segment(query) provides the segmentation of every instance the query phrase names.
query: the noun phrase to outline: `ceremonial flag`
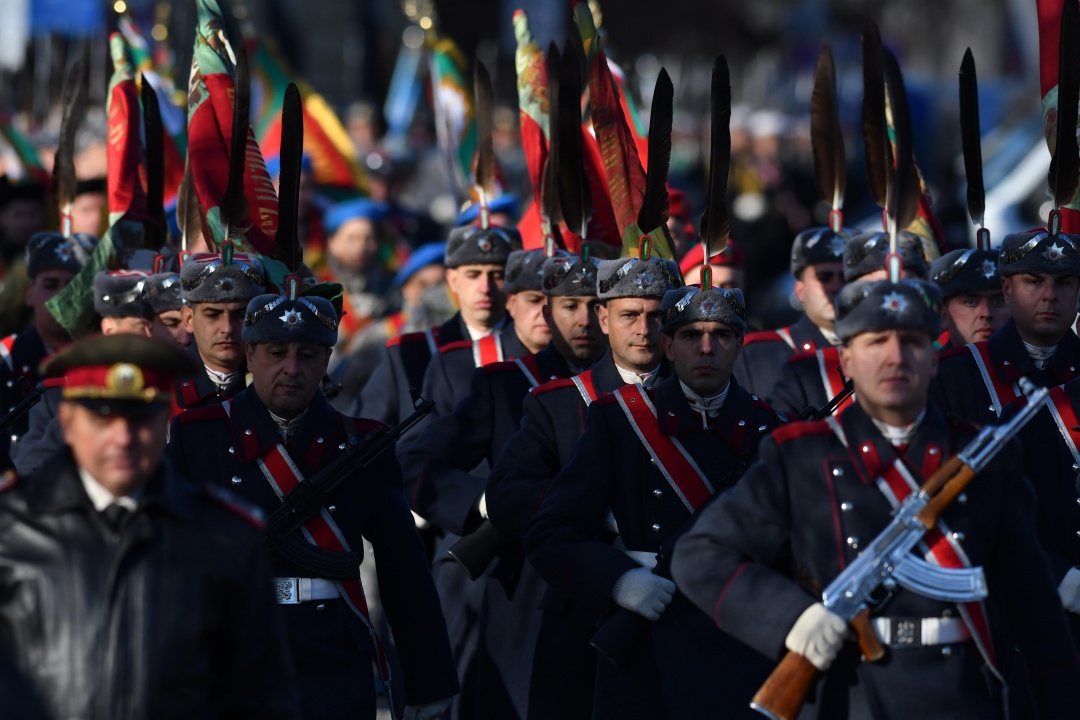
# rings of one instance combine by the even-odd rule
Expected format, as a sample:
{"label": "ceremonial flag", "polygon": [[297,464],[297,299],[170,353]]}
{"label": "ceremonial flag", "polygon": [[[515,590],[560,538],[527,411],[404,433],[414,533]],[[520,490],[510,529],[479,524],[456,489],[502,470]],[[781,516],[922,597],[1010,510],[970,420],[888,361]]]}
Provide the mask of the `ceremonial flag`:
{"label": "ceremonial flag", "polygon": [[367,180],[356,158],[356,148],[343,124],[323,97],[290,70],[270,39],[260,38],[248,42],[248,50],[251,61],[252,93],[252,115],[257,141],[266,159],[279,156],[281,136],[281,111],[285,90],[290,83],[296,84],[302,98],[304,134],[303,142],[304,152],[311,160],[316,185],[367,191]]}
{"label": "ceremonial flag", "polygon": [[197,0],[198,16],[188,100],[188,157],[194,186],[210,237],[205,238],[213,251],[226,239],[227,230],[220,205],[225,197],[229,176],[230,156],[234,150],[245,152],[243,194],[247,204],[247,231],[232,238],[237,245],[237,251],[271,255],[277,227],[277,198],[252,129],[248,127],[246,148],[231,148],[235,93],[235,56],[226,36],[219,6],[215,0]]}
{"label": "ceremonial flag", "polygon": [[472,166],[477,147],[477,134],[475,108],[469,86],[465,79],[465,61],[456,45],[449,39],[440,39],[433,48],[430,63],[431,90],[437,137],[445,159],[453,193],[459,205],[466,199],[471,182]]}
{"label": "ceremonial flag", "polygon": [[36,146],[31,142],[14,126],[12,113],[7,108],[0,110],[0,134],[15,153],[22,167],[23,173],[27,179],[46,186],[51,182],[49,174],[44,168]]}
{"label": "ceremonial flag", "polygon": [[141,116],[138,93],[131,64],[126,53],[126,44],[120,33],[115,32],[110,35],[109,46],[114,69],[108,89],[107,118],[107,194],[110,226],[122,217],[135,221],[143,221],[146,212],[145,169],[141,139]]}

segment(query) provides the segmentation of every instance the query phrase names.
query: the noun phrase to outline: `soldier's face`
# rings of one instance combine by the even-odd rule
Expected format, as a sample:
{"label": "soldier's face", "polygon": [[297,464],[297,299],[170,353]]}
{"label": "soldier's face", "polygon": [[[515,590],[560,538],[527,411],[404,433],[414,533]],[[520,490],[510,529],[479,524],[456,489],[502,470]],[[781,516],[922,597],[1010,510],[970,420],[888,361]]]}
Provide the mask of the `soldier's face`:
{"label": "soldier's face", "polygon": [[140,335],[148,337],[152,336],[152,323],[144,318],[138,317],[127,317],[119,318],[105,317],[101,319],[101,331],[103,335],[124,334]]}
{"label": "soldier's face", "polygon": [[550,297],[548,303],[544,307],[544,313],[552,332],[552,342],[564,358],[581,368],[589,365],[602,355],[607,346],[606,339],[601,330],[598,316],[599,300],[594,297]]}
{"label": "soldier's face", "polygon": [[62,290],[70,281],[74,277],[74,273],[64,270],[45,270],[38,273],[33,280],[27,291],[26,303],[33,309],[34,322],[39,332],[49,345],[54,347],[65,342],[70,342],[67,332],[60,325],[46,306],[46,302]]}
{"label": "soldier's face", "polygon": [[1001,327],[1009,316],[1009,309],[1005,304],[1003,294],[997,290],[983,290],[965,293],[949,298],[945,303],[943,310],[943,320],[954,346],[986,340]]}
{"label": "soldier's face", "polygon": [[347,270],[354,272],[364,272],[374,267],[378,261],[379,243],[377,231],[373,222],[365,218],[355,218],[345,222],[328,240],[327,249]]}
{"label": "soldier's face", "polygon": [[1025,274],[1002,277],[1002,288],[1005,300],[1021,336],[1030,343],[1047,346],[1056,345],[1069,329],[1075,319],[1077,298],[1080,291],[1080,277],[1049,273],[1035,275]]}
{"label": "soldier's face", "polygon": [[661,300],[657,298],[615,298],[607,301],[606,306],[599,307],[599,320],[602,331],[607,334],[613,357],[618,366],[640,373],[650,372],[658,365],[663,354],[661,342],[660,319]]}
{"label": "soldier's face", "polygon": [[64,401],[58,405],[58,419],[65,441],[70,448],[78,465],[86,470],[102,485],[116,496],[126,496],[142,488],[158,468],[166,447],[166,433],[169,420],[169,409],[167,405],[150,414],[128,415],[120,413],[104,414],[75,402]]}
{"label": "soldier's face", "polygon": [[845,376],[853,379],[856,398],[870,416],[889,424],[900,426],[913,422],[925,406],[929,385],[938,368],[938,356],[931,337],[925,332],[913,330],[886,330],[888,331],[860,333],[840,349],[841,368]]}
{"label": "soldier's face", "polygon": [[181,310],[184,329],[191,333],[197,345],[201,358],[206,365],[220,372],[231,373],[241,368],[244,362],[245,352],[241,332],[246,303],[198,303],[183,306]]}
{"label": "soldier's face", "polygon": [[814,265],[805,268],[799,280],[795,282],[795,294],[803,305],[807,316],[816,326],[831,328],[835,318],[834,301],[844,284],[843,275],[843,267],[841,262],[827,262]]}
{"label": "soldier's face", "polygon": [[665,353],[679,379],[701,397],[712,397],[722,392],[729,382],[734,364],[741,350],[742,337],[726,324],[707,321],[699,321],[680,326],[672,336],[662,335],[661,339]]}
{"label": "soldier's face", "polygon": [[493,326],[504,316],[505,311],[506,297],[503,291],[504,281],[504,266],[497,264],[478,264],[446,269],[446,280],[450,289],[458,299],[459,306],[466,324],[478,328],[485,328]]}
{"label": "soldier's face", "polygon": [[303,343],[261,343],[247,347],[247,365],[253,377],[252,384],[259,398],[268,409],[275,414],[288,419],[296,417],[310,405],[326,372],[332,348],[304,341]]}
{"label": "soldier's face", "polygon": [[545,347],[550,342],[552,335],[551,331],[544,317],[543,309],[547,302],[547,297],[538,291],[527,290],[512,294],[507,296],[507,309],[514,321],[514,329],[528,350],[532,353],[537,352]]}
{"label": "soldier's face", "polygon": [[192,341],[192,334],[184,327],[182,311],[178,310],[169,310],[156,315],[153,322],[151,336],[168,344],[175,343],[182,349],[188,348]]}

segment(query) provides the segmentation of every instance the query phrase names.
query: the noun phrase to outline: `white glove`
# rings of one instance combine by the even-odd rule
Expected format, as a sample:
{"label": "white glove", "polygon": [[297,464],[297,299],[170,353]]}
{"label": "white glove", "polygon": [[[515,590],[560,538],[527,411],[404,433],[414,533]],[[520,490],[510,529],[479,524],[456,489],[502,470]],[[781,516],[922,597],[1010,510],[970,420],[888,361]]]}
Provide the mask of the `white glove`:
{"label": "white glove", "polygon": [[638,614],[651,621],[657,621],[672,599],[677,586],[672,581],[654,574],[649,568],[640,567],[628,571],[617,579],[612,590],[612,598],[620,606]]}
{"label": "white glove", "polygon": [[488,511],[486,501],[486,493],[483,493],[479,501],[478,506],[478,511],[482,518],[486,520],[488,519]]}
{"label": "white glove", "polygon": [[786,647],[809,660],[818,670],[823,671],[828,669],[836,657],[849,633],[847,623],[839,616],[820,603],[816,603],[805,610],[793,626],[785,640]]}
{"label": "white glove", "polygon": [[1074,613],[1080,613],[1080,569],[1074,568],[1069,569],[1058,587],[1058,593],[1062,600],[1063,607],[1068,611]]}
{"label": "white glove", "polygon": [[421,705],[411,706],[405,706],[403,720],[436,720],[442,716],[450,706],[452,702],[452,698],[446,699]]}

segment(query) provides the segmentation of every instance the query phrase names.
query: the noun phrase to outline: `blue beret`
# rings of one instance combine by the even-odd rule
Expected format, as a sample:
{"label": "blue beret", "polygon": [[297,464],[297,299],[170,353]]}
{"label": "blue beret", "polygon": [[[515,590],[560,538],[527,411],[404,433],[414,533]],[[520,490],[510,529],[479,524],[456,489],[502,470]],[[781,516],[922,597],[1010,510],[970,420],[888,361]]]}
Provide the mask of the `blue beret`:
{"label": "blue beret", "polygon": [[443,265],[446,246],[446,242],[431,242],[420,246],[413,251],[406,262],[399,270],[395,276],[393,283],[394,287],[401,287],[417,272],[424,267],[433,264]]}
{"label": "blue beret", "polygon": [[377,223],[385,221],[389,213],[389,207],[384,203],[365,198],[361,198],[336,204],[327,209],[323,217],[323,225],[326,232],[332,234],[348,221],[354,219],[367,219]]}
{"label": "blue beret", "polygon": [[[489,212],[493,214],[498,213],[506,214],[516,217],[518,214],[518,200],[517,196],[511,193],[504,193],[491,200],[488,204]],[[461,225],[476,221],[478,217],[479,207],[479,203],[473,203],[461,211],[457,218],[456,224]]]}

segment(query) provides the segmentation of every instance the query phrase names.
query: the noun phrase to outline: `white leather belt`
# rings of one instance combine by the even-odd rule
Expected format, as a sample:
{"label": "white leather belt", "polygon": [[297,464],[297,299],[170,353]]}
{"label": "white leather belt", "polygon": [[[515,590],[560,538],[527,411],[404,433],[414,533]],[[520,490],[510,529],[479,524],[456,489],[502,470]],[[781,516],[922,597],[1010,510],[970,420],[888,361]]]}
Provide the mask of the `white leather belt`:
{"label": "white leather belt", "polygon": [[308,601],[334,599],[339,597],[339,591],[334,581],[318,578],[272,578],[275,595],[278,604],[297,604]]}
{"label": "white leather belt", "polygon": [[650,568],[650,569],[655,567],[657,563],[655,552],[625,550],[626,555],[637,562],[644,567]]}
{"label": "white leather belt", "polygon": [[962,619],[950,617],[916,618],[901,617],[878,617],[870,619],[882,644],[895,648],[941,645],[962,642],[971,638],[970,631]]}

